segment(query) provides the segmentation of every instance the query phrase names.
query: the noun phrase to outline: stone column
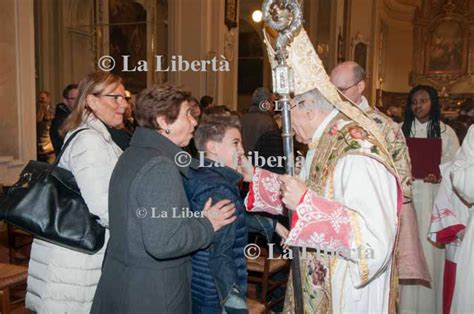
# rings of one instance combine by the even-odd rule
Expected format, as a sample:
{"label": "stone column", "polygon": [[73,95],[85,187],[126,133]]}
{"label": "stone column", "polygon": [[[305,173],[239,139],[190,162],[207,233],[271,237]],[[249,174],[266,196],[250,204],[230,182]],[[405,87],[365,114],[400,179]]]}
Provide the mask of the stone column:
{"label": "stone column", "polygon": [[[220,60],[226,59],[229,63],[230,72],[213,72],[208,65],[208,72],[194,72],[190,71],[180,72],[168,72],[168,80],[174,84],[182,85],[189,90],[198,98],[204,95],[213,96],[217,105],[223,104],[232,109],[237,109],[237,96],[238,28],[228,29],[224,22],[225,1],[219,0],[204,0],[198,1],[176,0],[169,2],[168,14],[169,20],[169,43],[168,54],[169,58],[180,55],[187,60],[208,60],[214,57]],[[238,21],[238,7],[236,20]]]}
{"label": "stone column", "polygon": [[0,19],[2,23],[0,30],[0,111],[1,120],[0,125],[0,156],[12,156],[16,159],[27,160],[36,158],[36,134],[35,77],[34,34],[34,11],[33,0],[1,0],[0,5]]}

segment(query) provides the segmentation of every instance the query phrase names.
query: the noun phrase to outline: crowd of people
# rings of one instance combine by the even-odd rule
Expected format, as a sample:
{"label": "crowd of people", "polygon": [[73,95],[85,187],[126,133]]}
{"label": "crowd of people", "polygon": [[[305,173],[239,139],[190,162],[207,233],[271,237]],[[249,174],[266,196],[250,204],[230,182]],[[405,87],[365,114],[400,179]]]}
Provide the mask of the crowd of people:
{"label": "crowd of people", "polygon": [[[121,78],[111,73],[98,72],[87,75],[77,84],[67,84],[53,116],[49,92],[40,92],[38,111],[38,159],[51,161],[74,131],[82,129],[63,153],[59,165],[72,173],[89,209],[106,229],[106,245],[96,254],[85,254],[38,239],[34,239],[29,267],[26,307],[37,313],[127,312],[200,313],[247,313],[247,267],[244,252],[249,232],[259,232],[271,243],[275,234],[288,245],[313,249],[301,262],[301,274],[303,296],[296,295],[289,279],[284,312],[291,312],[301,296],[307,313],[328,312],[386,313],[398,307],[399,313],[457,313],[473,310],[472,289],[473,234],[472,206],[474,199],[471,177],[474,167],[474,129],[472,125],[472,106],[465,105],[462,121],[469,127],[461,146],[455,131],[441,120],[441,108],[436,89],[426,85],[415,86],[408,95],[403,122],[397,123],[376,108],[363,96],[366,86],[364,69],[354,61],[336,65],[328,77],[324,71],[316,71],[292,57],[301,52],[290,49],[289,58],[295,72],[295,96],[291,101],[291,122],[296,141],[295,153],[306,157],[295,177],[284,175],[284,166],[257,165],[249,156],[259,154],[265,158],[284,155],[274,94],[262,87],[254,91],[250,110],[242,115],[222,106],[216,106],[212,97],[204,96],[199,101],[187,91],[171,85],[149,87],[136,95],[134,103]],[[315,67],[322,65],[303,30],[294,42],[305,43],[303,51]],[[434,160],[434,166],[420,176],[423,165],[417,162],[421,145],[416,143],[426,143],[425,158]],[[185,165],[176,162],[176,156],[186,151],[196,157]],[[295,211],[291,222],[285,220],[286,210]]]}

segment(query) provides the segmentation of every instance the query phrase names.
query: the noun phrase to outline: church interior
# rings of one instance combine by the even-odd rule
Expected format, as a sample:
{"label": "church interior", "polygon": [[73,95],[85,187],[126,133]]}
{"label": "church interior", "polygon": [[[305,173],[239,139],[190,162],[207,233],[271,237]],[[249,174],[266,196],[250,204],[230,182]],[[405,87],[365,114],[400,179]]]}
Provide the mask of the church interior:
{"label": "church interior", "polygon": [[[54,105],[63,102],[63,90],[69,83],[77,84],[89,72],[108,71],[121,77],[133,103],[137,94],[145,88],[166,83],[181,86],[198,99],[210,95],[215,106],[224,106],[237,115],[244,115],[252,105],[253,91],[260,87],[272,90],[272,68],[268,59],[263,30],[267,27],[262,19],[262,0],[0,0],[0,57],[0,103],[0,185],[4,191],[14,184],[28,161],[44,158],[48,161],[38,126],[40,95],[46,93],[52,108],[47,109],[54,114]],[[410,90],[417,85],[430,85],[437,91],[441,108],[441,120],[452,127],[463,138],[474,119],[474,0],[297,0],[303,9],[303,26],[327,73],[342,62],[355,61],[364,69],[366,85],[364,95],[371,107],[384,113],[400,124],[403,120]],[[20,230],[12,230],[4,223],[0,223],[0,264],[10,263],[27,266],[29,237]],[[18,286],[12,288],[7,298],[20,299],[19,303],[11,304],[9,310],[13,313],[29,312],[24,307],[25,276],[24,272]],[[458,122],[460,114],[470,117]],[[3,304],[8,302],[3,293]]]}
{"label": "church interior", "polygon": [[[3,0],[2,5],[2,55],[3,64],[1,92],[3,114],[1,127],[0,154],[3,158],[1,184],[11,184],[16,178],[15,170],[10,177],[10,168],[20,169],[23,162],[35,158],[35,104],[39,91],[49,91],[53,105],[61,101],[61,92],[67,84],[78,82],[85,74],[98,69],[98,62],[103,55],[130,55],[129,66],[136,65],[137,60],[146,60],[149,71],[122,72],[126,88],[133,94],[148,86],[167,82],[184,86],[198,99],[205,95],[213,96],[215,103],[243,113],[250,105],[251,92],[259,86],[271,87],[271,71],[263,42],[262,21],[255,22],[251,15],[261,8],[261,0],[226,1],[210,0],[144,0],[140,1],[118,0],[50,0]],[[364,67],[367,77],[366,95],[369,103],[385,112],[389,109],[401,118],[407,95],[412,86],[428,83],[438,90],[446,117],[455,116],[463,104],[473,99],[474,43],[474,2],[467,0],[379,0],[343,0],[333,1],[307,0],[302,2],[304,14],[304,25],[328,72],[342,61],[354,60]],[[230,71],[166,71],[166,62],[179,55],[186,60],[228,60]],[[154,71],[157,60],[155,56],[160,56],[163,64],[160,71]]]}

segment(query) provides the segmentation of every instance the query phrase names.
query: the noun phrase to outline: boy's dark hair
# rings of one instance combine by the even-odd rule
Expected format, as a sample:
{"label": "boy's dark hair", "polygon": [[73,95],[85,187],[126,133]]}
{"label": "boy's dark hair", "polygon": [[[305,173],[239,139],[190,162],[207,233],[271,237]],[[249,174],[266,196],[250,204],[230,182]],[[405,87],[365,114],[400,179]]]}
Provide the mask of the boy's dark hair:
{"label": "boy's dark hair", "polygon": [[241,127],[239,119],[237,117],[229,115],[224,115],[212,114],[212,115],[204,115],[198,127],[195,132],[194,140],[196,148],[200,151],[205,151],[207,142],[211,141],[222,142],[226,131],[231,128],[235,128],[240,131]]}

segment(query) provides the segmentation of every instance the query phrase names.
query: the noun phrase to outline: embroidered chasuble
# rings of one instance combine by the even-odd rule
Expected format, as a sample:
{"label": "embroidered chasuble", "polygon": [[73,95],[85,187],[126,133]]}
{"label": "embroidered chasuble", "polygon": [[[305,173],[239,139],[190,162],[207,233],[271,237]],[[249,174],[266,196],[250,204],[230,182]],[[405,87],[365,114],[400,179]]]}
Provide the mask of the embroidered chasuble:
{"label": "embroidered chasuble", "polygon": [[400,280],[421,281],[427,284],[431,282],[431,278],[423,251],[419,233],[419,229],[417,219],[412,200],[411,163],[405,137],[398,123],[395,122],[377,109],[372,109],[368,104],[367,100],[363,96],[363,102],[359,106],[377,125],[384,135],[387,144],[387,148],[392,158],[400,178],[400,182],[403,194],[403,205],[400,214],[400,228],[397,251],[398,276]]}
{"label": "embroidered chasuble", "polygon": [[[309,147],[315,150],[306,180],[308,190],[297,207],[291,231],[287,241],[289,245],[305,248],[301,254],[301,272],[303,288],[305,313],[375,312],[380,313],[395,312],[398,279],[396,273],[394,251],[398,230],[398,213],[403,199],[397,175],[390,156],[380,143],[372,135],[341,113],[337,113],[326,125],[317,139]],[[246,200],[248,211],[264,211],[275,214],[282,214],[283,210],[280,194],[280,187],[275,174],[261,169],[256,169],[250,192]],[[295,307],[291,277],[290,277],[285,302],[285,313],[292,313]]]}

